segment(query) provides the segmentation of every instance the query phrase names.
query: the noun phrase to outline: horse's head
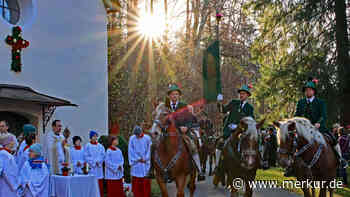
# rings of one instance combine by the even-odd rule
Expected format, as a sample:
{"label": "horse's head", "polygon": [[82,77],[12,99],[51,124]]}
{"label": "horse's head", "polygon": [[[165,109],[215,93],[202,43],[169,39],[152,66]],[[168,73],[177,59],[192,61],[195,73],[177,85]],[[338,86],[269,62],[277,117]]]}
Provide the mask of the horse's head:
{"label": "horse's head", "polygon": [[286,167],[290,165],[292,161],[292,157],[295,152],[295,149],[299,148],[307,144],[311,144],[315,142],[318,144],[326,145],[326,142],[322,134],[318,130],[317,128],[313,126],[311,122],[307,119],[299,117],[297,117],[281,122],[275,122],[274,124],[279,128],[278,137],[279,148],[278,153],[279,162],[282,167]]}
{"label": "horse's head", "polygon": [[167,125],[168,116],[170,112],[169,110],[164,103],[160,103],[156,108],[157,109],[153,112],[154,118],[153,124],[151,130],[150,128],[150,133],[153,137],[156,136],[161,133],[162,128],[165,128]]}
{"label": "horse's head", "polygon": [[274,122],[274,124],[278,129],[278,142],[279,146],[278,153],[278,163],[284,168],[285,168],[291,165],[292,161],[293,149],[293,143],[296,136],[296,123],[293,121],[284,121],[282,122]]}
{"label": "horse's head", "polygon": [[258,124],[256,122],[253,118],[249,117],[246,117],[241,120],[237,130],[237,135],[239,135],[240,147],[241,158],[242,162],[241,161],[241,166],[249,170],[255,168],[257,168],[260,162],[259,155],[258,134],[258,130],[262,125],[264,121],[264,120]]}

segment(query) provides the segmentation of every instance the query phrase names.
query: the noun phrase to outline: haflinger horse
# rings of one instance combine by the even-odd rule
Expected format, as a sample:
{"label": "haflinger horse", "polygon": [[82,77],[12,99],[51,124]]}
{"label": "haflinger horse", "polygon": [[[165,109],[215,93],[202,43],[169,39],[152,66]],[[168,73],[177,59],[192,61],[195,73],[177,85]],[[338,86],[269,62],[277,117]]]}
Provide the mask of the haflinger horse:
{"label": "haflinger horse", "polygon": [[193,197],[195,189],[196,169],[193,163],[189,150],[187,149],[181,133],[176,130],[175,121],[170,114],[170,112],[164,103],[160,103],[157,107],[155,111],[155,117],[153,125],[150,132],[153,137],[153,141],[157,144],[152,154],[152,162],[155,168],[156,174],[156,179],[158,184],[159,184],[162,195],[162,197],[168,197],[168,193],[166,185],[166,177],[170,177],[174,179],[176,184],[177,192],[177,197],[184,197],[184,190],[187,184],[187,179],[190,175],[190,180],[188,184],[188,187],[190,191],[190,196]]}
{"label": "haflinger horse", "polygon": [[313,181],[311,187],[309,189],[306,184],[301,185],[305,197],[311,197],[310,189],[312,190],[312,196],[315,196],[315,187],[320,189],[319,197],[326,197],[327,191],[327,186],[331,197],[333,196],[333,188],[329,187],[330,182],[336,179],[336,171],[338,163],[335,153],[331,145],[331,139],[330,139],[319,132],[317,128],[313,126],[309,120],[304,118],[297,117],[279,122],[274,122],[274,125],[278,127],[278,141],[279,145],[278,156],[278,161],[281,166],[285,168],[291,166],[293,166],[296,172],[297,181]]}
{"label": "haflinger horse", "polygon": [[227,182],[231,191],[231,196],[238,196],[237,189],[233,184],[234,179],[239,178],[244,181],[245,189],[244,197],[252,197],[253,192],[248,182],[255,179],[257,169],[260,167],[260,159],[258,139],[259,137],[258,133],[258,129],[264,124],[264,120],[257,124],[255,120],[251,117],[244,117],[240,122],[234,133],[231,135],[223,149],[223,164],[224,170],[228,175]]}

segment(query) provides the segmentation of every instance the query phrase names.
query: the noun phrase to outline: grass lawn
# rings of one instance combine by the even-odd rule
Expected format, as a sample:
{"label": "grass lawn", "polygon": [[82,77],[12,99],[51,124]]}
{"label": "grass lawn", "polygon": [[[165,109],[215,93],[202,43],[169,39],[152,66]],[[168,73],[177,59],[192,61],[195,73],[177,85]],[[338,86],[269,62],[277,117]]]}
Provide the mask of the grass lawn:
{"label": "grass lawn", "polygon": [[157,182],[156,179],[152,179],[151,188],[151,196],[154,197],[159,197],[161,196],[161,192]]}

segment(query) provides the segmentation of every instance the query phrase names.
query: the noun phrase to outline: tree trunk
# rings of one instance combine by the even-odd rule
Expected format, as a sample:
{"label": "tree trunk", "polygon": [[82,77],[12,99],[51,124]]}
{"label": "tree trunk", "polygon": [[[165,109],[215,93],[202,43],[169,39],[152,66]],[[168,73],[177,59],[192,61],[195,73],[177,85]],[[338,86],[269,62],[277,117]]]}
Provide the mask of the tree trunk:
{"label": "tree trunk", "polygon": [[350,101],[349,103],[350,97],[350,69],[349,64],[350,60],[349,55],[349,50],[348,46],[349,44],[347,28],[346,13],[346,0],[336,0],[335,3],[336,27],[336,42],[337,58],[337,62],[339,74],[339,82],[340,98],[339,96],[341,107],[341,123],[344,125],[350,125]]}
{"label": "tree trunk", "polygon": [[128,67],[127,71],[129,76],[129,80],[128,84],[130,91],[131,91],[135,90],[136,84],[136,73],[134,69],[138,66],[137,63],[137,59],[141,44],[137,44],[140,35],[137,35],[137,30],[136,32],[137,24],[137,20],[139,11],[137,5],[137,0],[129,0],[128,3],[127,24],[127,48],[128,54],[131,54],[127,58],[127,67]]}

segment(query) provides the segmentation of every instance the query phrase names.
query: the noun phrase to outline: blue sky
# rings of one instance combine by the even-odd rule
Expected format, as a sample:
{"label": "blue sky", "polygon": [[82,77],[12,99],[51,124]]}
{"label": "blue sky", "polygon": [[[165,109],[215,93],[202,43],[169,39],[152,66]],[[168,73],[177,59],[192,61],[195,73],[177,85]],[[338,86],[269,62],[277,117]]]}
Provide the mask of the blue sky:
{"label": "blue sky", "polygon": [[[5,42],[0,42],[0,56],[1,60],[0,73],[0,83],[8,83],[29,86],[39,92],[53,96],[69,100],[74,103],[79,105],[79,108],[74,108],[68,107],[58,108],[54,117],[62,120],[64,125],[67,125],[76,134],[88,136],[88,130],[93,129],[107,133],[107,102],[108,98],[107,87],[107,43],[106,22],[104,9],[100,0],[69,0],[51,1],[37,1],[36,17],[30,26],[24,26],[22,37],[30,42],[30,46],[22,51],[22,58],[23,66],[21,75],[16,75],[10,71],[10,47],[6,46]],[[2,21],[0,24],[0,37],[4,40],[7,35],[11,33],[11,27]]]}

